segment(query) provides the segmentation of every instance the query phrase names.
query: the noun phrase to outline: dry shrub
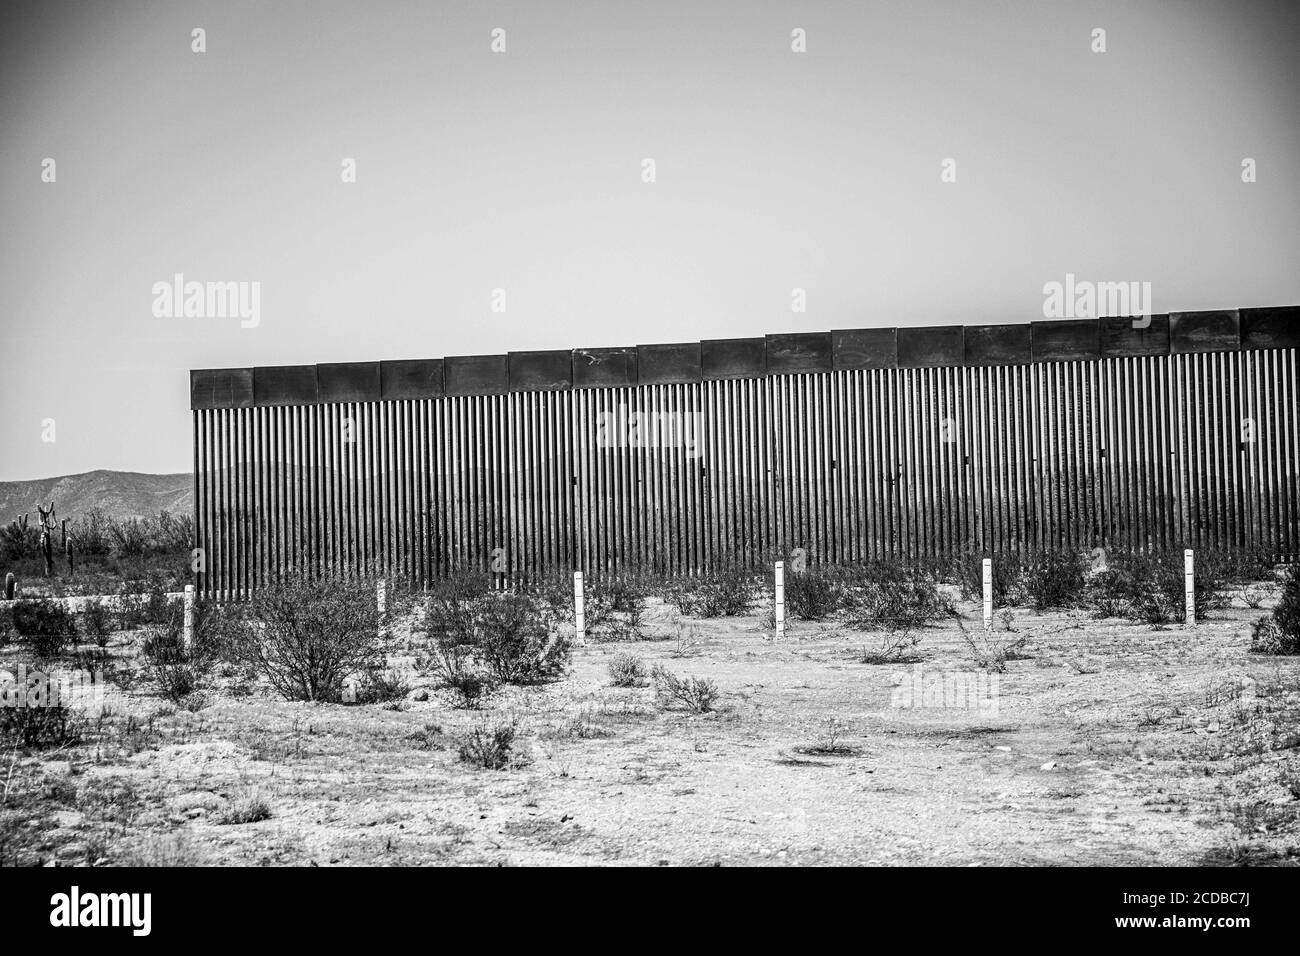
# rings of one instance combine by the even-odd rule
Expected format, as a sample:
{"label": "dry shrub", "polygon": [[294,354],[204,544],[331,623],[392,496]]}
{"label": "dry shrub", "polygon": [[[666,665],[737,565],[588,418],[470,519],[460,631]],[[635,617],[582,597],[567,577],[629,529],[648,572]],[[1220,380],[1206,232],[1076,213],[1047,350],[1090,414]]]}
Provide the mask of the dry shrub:
{"label": "dry shrub", "polygon": [[380,632],[374,580],[356,579],[332,581],[293,576],[259,589],[239,614],[232,615],[223,627],[223,653],[233,662],[254,668],[284,699],[335,702],[342,700],[344,680],[350,676],[368,673],[384,666],[390,640]]}

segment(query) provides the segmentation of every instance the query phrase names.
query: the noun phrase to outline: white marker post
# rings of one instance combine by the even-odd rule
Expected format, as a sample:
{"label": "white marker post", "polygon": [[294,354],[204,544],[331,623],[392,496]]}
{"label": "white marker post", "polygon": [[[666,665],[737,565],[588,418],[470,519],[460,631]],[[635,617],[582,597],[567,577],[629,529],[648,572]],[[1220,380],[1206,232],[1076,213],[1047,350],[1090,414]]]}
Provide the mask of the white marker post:
{"label": "white marker post", "polygon": [[984,558],[982,564],[983,623],[986,631],[992,629],[993,606],[993,582],[992,559]]}
{"label": "white marker post", "polygon": [[194,625],[195,589],[193,585],[185,585],[183,593],[183,635],[182,639],[183,649],[187,651],[193,647]]}
{"label": "white marker post", "polygon": [[385,618],[386,616],[386,583],[385,579],[379,578],[376,584],[376,595],[378,618],[378,633],[381,638],[386,636]]}
{"label": "white marker post", "polygon": [[784,638],[785,630],[785,595],[784,572],[784,561],[777,561],[774,568],[775,592],[775,637],[778,641]]}
{"label": "white marker post", "polygon": [[1185,625],[1189,627],[1195,627],[1195,601],[1194,578],[1194,551],[1188,548],[1184,553],[1184,587],[1185,609]]}
{"label": "white marker post", "polygon": [[574,588],[575,625],[576,640],[580,644],[585,643],[585,608],[583,572],[575,571],[573,576]]}

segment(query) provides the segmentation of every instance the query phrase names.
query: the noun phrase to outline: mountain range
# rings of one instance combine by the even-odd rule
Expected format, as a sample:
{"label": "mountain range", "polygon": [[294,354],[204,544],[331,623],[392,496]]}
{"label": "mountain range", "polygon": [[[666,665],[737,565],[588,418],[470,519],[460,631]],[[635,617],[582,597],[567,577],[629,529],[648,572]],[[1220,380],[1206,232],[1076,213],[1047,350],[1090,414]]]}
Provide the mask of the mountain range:
{"label": "mountain range", "polygon": [[53,499],[58,518],[77,518],[96,506],[113,518],[155,516],[161,511],[190,514],[193,508],[193,476],[188,473],[159,475],[107,470],[97,470],[81,474],[26,481],[0,482],[0,523],[6,524],[24,513],[31,513],[31,522],[36,523],[36,504],[45,506]]}

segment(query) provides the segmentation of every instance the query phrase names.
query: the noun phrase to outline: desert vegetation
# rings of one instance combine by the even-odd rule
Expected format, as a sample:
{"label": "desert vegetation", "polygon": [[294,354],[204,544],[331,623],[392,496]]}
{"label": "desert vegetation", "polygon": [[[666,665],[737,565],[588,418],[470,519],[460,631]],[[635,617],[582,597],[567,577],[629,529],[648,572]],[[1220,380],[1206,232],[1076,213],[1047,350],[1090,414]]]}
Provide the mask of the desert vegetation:
{"label": "desert vegetation", "polygon": [[[588,573],[585,640],[576,639],[572,580],[564,575],[507,588],[482,572],[457,573],[422,590],[389,581],[381,609],[376,579],[283,577],[241,603],[196,602],[188,641],[178,596],[147,576],[118,581],[105,599],[31,595],[0,605],[5,700],[43,704],[0,708],[0,861],[11,864],[156,864],[541,859],[915,861],[1115,861],[1115,846],[1095,853],[1058,801],[1104,799],[1151,834],[1125,852],[1129,861],[1284,862],[1297,832],[1300,683],[1300,580],[1257,554],[1198,554],[1197,630],[1183,629],[1182,553],[1079,555],[1056,552],[995,561],[995,619],[986,630],[979,607],[979,558],[906,564],[875,561],[786,572],[787,637],[774,641],[772,576],[736,565],[690,579]],[[23,672],[96,674],[92,697],[16,683]],[[953,807],[951,847],[926,850],[917,807]],[[720,820],[719,840],[694,846],[674,820],[680,814]],[[1034,839],[1014,837],[1026,801],[1049,823]],[[863,805],[873,814],[865,844],[857,818]],[[375,784],[394,799],[374,805]]]}

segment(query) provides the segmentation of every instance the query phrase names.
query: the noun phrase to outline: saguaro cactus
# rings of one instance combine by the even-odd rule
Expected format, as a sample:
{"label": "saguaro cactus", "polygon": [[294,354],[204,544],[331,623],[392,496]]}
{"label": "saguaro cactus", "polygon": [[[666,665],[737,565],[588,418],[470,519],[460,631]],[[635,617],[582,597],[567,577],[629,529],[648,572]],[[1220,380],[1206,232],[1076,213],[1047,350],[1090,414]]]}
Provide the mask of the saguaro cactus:
{"label": "saguaro cactus", "polygon": [[37,509],[40,517],[41,531],[39,546],[45,562],[45,575],[50,577],[53,572],[52,534],[55,528],[55,503],[51,501],[48,509],[43,508],[37,503]]}

